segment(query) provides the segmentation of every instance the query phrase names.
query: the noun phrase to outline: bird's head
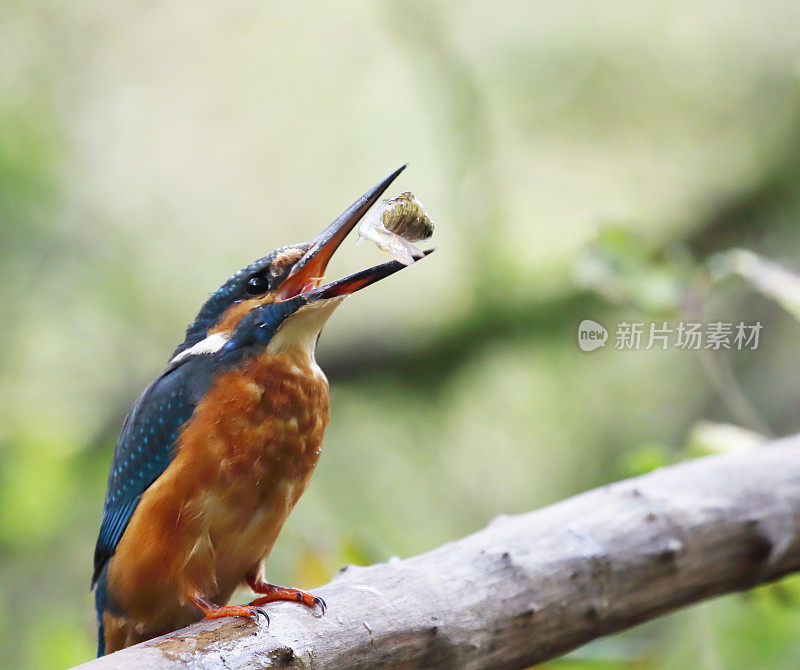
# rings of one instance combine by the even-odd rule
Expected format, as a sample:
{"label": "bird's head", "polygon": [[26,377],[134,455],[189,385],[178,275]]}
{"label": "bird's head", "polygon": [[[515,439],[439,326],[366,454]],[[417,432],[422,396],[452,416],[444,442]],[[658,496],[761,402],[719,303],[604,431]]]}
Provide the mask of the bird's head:
{"label": "bird's head", "polygon": [[308,242],[282,247],[255,261],[232,276],[208,299],[187,331],[185,340],[174,352],[172,362],[176,363],[196,354],[215,354],[233,359],[267,347],[277,353],[294,348],[303,349],[312,354],[317,337],[329,316],[345,297],[405,267],[396,261],[384,263],[320,286],[328,262],[346,236],[404,169],[404,165],[365,193],[318,235]]}

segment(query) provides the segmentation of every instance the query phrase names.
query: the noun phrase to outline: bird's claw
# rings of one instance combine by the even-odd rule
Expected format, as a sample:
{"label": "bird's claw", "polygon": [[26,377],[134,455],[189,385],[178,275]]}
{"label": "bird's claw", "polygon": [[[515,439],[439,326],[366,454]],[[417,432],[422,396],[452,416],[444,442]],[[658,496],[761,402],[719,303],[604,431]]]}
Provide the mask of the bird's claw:
{"label": "bird's claw", "polygon": [[327,608],[327,604],[322,598],[301,590],[283,587],[274,586],[269,584],[256,582],[249,584],[254,591],[263,595],[249,603],[249,607],[257,607],[274,602],[294,602],[313,609],[318,607],[320,611],[320,616],[325,615]]}
{"label": "bird's claw", "polygon": [[270,624],[270,619],[265,609],[260,607],[253,607],[252,611],[255,621],[258,625],[259,616],[263,616],[265,620],[267,628]]}
{"label": "bird's claw", "polygon": [[310,606],[315,607],[319,607],[321,616],[325,615],[327,608],[326,602],[320,597],[305,593],[301,591],[297,591],[296,596],[295,595],[297,602],[309,606],[307,599],[310,597],[311,601]]}

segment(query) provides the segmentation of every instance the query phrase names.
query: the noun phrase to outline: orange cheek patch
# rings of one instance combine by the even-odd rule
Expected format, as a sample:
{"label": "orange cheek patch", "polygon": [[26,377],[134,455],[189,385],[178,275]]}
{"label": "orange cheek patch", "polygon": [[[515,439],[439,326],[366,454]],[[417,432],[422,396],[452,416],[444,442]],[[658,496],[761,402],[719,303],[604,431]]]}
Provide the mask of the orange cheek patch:
{"label": "orange cheek patch", "polygon": [[274,302],[274,296],[268,293],[267,295],[254,298],[235,303],[224,312],[218,324],[209,330],[208,335],[233,331],[243,317],[251,310],[262,305]]}

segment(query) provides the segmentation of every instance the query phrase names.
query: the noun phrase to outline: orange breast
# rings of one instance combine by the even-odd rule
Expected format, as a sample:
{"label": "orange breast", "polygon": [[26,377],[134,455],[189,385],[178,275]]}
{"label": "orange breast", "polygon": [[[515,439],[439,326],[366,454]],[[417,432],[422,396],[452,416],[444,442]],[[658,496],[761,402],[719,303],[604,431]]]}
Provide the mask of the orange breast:
{"label": "orange breast", "polygon": [[217,378],[181,434],[176,457],[160,478],[146,491],[109,565],[109,585],[112,595],[129,618],[147,620],[150,628],[165,629],[199,617],[199,612],[185,605],[185,597],[195,590],[220,603],[226,602],[236,587],[267,557],[289,512],[305,488],[318,459],[329,414],[327,381],[317,365],[303,352],[274,355],[265,354]]}

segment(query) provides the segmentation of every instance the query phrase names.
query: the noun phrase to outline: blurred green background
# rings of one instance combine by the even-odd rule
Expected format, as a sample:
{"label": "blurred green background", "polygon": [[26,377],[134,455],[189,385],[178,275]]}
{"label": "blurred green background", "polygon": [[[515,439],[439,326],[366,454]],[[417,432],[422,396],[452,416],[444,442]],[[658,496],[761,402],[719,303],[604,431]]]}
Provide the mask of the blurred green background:
{"label": "blurred green background", "polygon": [[[318,471],[279,539],[267,572],[272,581],[307,587],[320,585],[345,563],[367,563],[420,552],[482,527],[496,514],[526,511],[603,483],[709,451],[756,448],[760,439],[798,430],[800,281],[795,275],[800,247],[800,4],[793,0],[750,2],[298,2],[0,1],[0,656],[8,668],[63,668],[93,656],[95,635],[88,581],[110,457],[124,415],[143,386],[158,372],[207,294],[239,267],[280,245],[310,238],[364,190],[404,161],[412,164],[393,190],[414,190],[438,225],[434,257],[350,300],[325,329],[317,355],[331,382],[332,419]],[[792,578],[752,593],[721,598],[588,646],[546,667],[728,670],[797,668],[800,664],[800,583]],[[756,351],[617,350],[613,345],[616,323],[762,322]],[[382,259],[375,249],[348,243],[336,256],[330,277]],[[587,354],[577,347],[577,326],[582,319],[596,319],[611,331],[608,346]]]}

